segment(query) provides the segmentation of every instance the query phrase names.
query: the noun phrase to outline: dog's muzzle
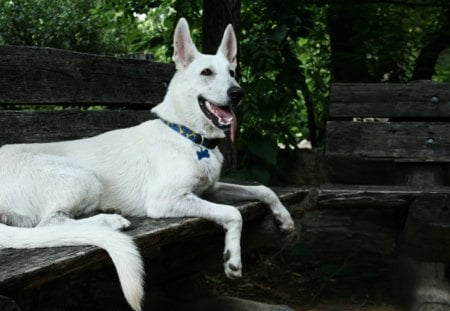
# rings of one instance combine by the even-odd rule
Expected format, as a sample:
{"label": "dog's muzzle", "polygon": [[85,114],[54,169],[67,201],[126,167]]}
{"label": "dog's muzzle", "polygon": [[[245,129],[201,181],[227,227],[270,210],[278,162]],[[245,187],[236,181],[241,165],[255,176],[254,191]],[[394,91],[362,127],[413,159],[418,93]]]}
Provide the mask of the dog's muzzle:
{"label": "dog's muzzle", "polygon": [[227,95],[229,99],[227,103],[223,104],[215,103],[209,100],[202,96],[198,97],[199,106],[204,114],[214,125],[216,127],[222,130],[229,130],[231,140],[234,141],[237,125],[237,121],[236,116],[233,110],[233,107],[237,106],[243,97],[244,93],[243,89],[239,87],[234,86],[227,89]]}

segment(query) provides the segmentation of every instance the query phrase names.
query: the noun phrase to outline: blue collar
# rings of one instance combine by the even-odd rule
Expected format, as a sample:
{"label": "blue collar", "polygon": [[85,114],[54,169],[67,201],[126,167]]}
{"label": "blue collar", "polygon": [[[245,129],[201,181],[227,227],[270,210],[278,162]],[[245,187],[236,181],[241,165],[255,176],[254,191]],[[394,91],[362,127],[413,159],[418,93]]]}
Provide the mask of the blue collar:
{"label": "blue collar", "polygon": [[208,139],[203,136],[203,135],[196,133],[190,129],[182,125],[170,122],[159,117],[158,117],[161,121],[167,125],[173,130],[195,143],[209,149],[214,149],[218,144],[220,139]]}

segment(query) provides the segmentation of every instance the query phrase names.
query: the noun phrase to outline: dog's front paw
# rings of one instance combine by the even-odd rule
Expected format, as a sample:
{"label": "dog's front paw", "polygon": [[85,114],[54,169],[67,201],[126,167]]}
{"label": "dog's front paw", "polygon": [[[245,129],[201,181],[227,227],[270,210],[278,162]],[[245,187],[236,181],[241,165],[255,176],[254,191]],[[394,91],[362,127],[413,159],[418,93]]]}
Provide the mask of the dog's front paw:
{"label": "dog's front paw", "polygon": [[224,254],[224,269],[225,273],[228,278],[233,279],[240,278],[242,275],[242,267],[241,260],[238,256],[232,257],[231,258],[230,252],[228,249]]}
{"label": "dog's front paw", "polygon": [[281,231],[285,233],[291,233],[295,231],[295,225],[293,220],[291,216],[287,210],[283,207],[283,208],[279,214],[274,213],[275,221],[277,224],[280,230]]}
{"label": "dog's front paw", "polygon": [[291,233],[295,231],[295,226],[294,222],[290,216],[289,218],[283,221],[278,223],[280,231],[284,232],[285,233]]}

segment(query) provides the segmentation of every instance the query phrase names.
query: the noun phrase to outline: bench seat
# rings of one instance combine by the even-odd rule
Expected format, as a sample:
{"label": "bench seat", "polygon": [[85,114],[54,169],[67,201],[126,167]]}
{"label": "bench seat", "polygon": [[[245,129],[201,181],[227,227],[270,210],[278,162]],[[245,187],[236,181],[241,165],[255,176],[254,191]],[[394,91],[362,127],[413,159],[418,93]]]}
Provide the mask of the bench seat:
{"label": "bench seat", "polygon": [[[6,294],[17,289],[28,288],[42,284],[58,278],[66,274],[82,270],[103,262],[110,260],[105,251],[93,246],[77,246],[75,247],[67,247],[32,249],[3,249],[0,253],[0,294]],[[208,220],[197,218],[187,218],[155,219],[131,217],[131,228],[125,232],[134,238],[144,255],[151,253],[151,248],[156,249],[162,246],[203,235],[210,235],[221,232],[221,228]],[[260,220],[267,215],[270,219],[270,214],[263,204],[259,202],[242,202],[237,205],[243,216],[245,223],[249,223],[255,220]],[[282,201],[288,205],[297,203],[306,195],[308,188],[284,188],[277,191]],[[251,234],[255,238],[262,232],[245,230],[248,239]],[[222,253],[218,252],[215,256],[221,259]]]}

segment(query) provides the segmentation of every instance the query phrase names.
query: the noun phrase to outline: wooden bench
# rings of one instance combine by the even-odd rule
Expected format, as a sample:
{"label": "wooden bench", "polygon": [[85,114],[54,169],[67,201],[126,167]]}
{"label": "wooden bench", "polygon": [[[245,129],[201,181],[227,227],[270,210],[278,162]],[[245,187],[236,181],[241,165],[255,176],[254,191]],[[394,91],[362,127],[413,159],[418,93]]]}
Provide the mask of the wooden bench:
{"label": "wooden bench", "polygon": [[450,169],[450,84],[426,82],[417,82],[405,84],[368,84],[336,83],[331,86],[329,105],[329,119],[327,123],[325,154],[328,183],[319,188],[314,198],[313,209],[303,218],[305,239],[311,244],[320,244],[320,249],[328,253],[332,249],[338,252],[394,255],[401,249],[409,256],[420,262],[437,262],[446,263],[450,261]]}
{"label": "wooden bench", "polygon": [[[11,143],[58,141],[91,136],[113,129],[132,126],[151,118],[149,109],[162,100],[174,70],[173,65],[140,60],[84,54],[52,49],[9,46],[0,46],[0,145]],[[49,300],[53,301],[53,308],[77,309],[79,305],[84,310],[128,310],[108,256],[104,251],[92,246],[81,246],[44,249],[30,249],[22,250],[0,249],[0,296],[0,305],[5,306],[6,296],[16,301],[22,310],[44,310],[49,307]],[[132,218],[132,227],[128,232],[135,239],[145,258],[148,287],[172,283],[184,276],[203,271],[206,264],[213,262],[221,269],[223,233],[219,227],[205,220],[191,218],[159,220]],[[271,218],[264,220],[268,210],[261,204],[254,202],[243,202],[238,204],[244,218],[243,251],[277,239],[277,234]],[[307,193],[306,189],[285,189],[278,191],[286,204],[296,203]],[[8,308],[15,310],[11,301]]]}

